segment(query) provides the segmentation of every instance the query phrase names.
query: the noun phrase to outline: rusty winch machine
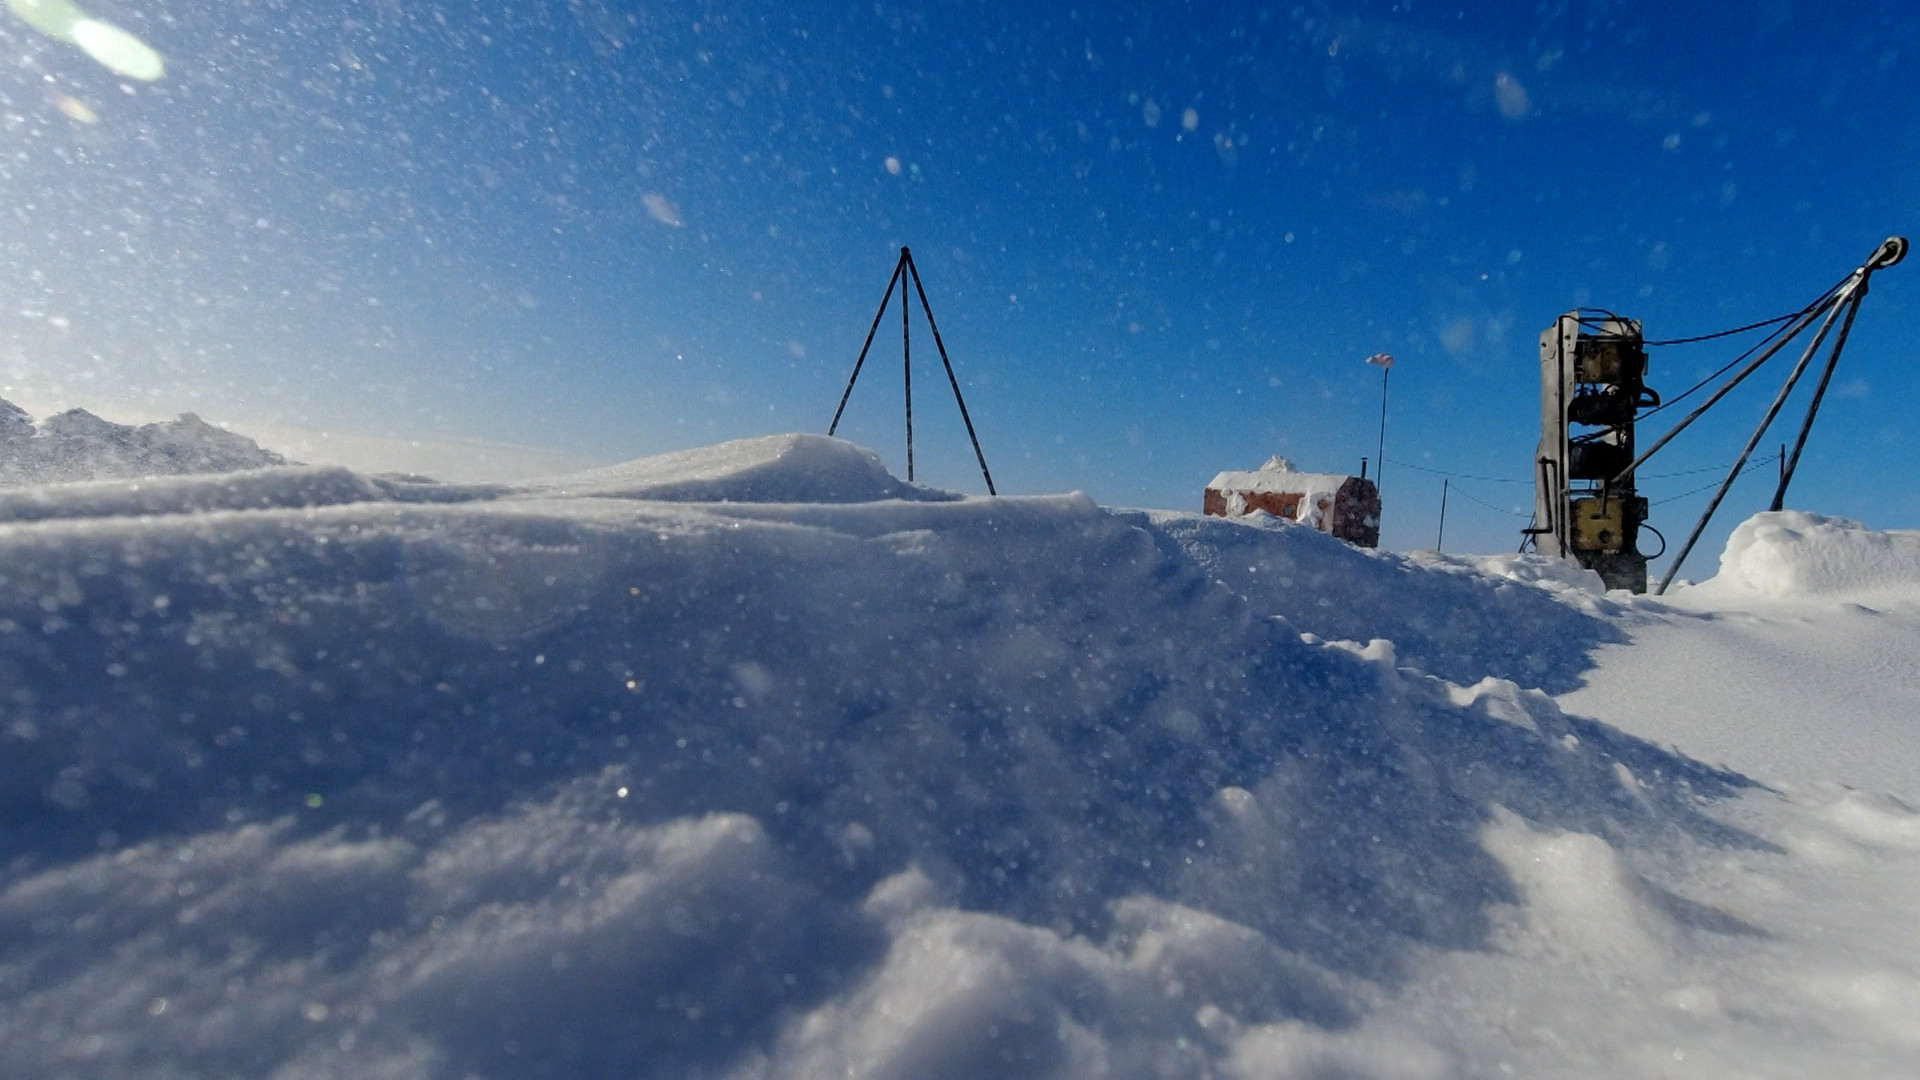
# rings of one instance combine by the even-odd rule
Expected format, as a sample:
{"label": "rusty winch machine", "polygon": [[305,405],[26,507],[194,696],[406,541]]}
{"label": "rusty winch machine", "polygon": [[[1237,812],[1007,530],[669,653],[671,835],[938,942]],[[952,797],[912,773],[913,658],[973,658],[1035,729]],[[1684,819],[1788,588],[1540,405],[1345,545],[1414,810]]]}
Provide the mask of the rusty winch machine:
{"label": "rusty winch machine", "polygon": [[[1867,261],[1800,311],[1733,330],[1668,341],[1646,342],[1639,322],[1610,312],[1581,309],[1561,315],[1540,337],[1541,436],[1535,458],[1535,519],[1523,533],[1538,553],[1560,557],[1597,572],[1607,588],[1647,592],[1649,560],[1663,554],[1665,545],[1651,557],[1641,551],[1642,532],[1659,533],[1647,523],[1649,502],[1637,489],[1636,470],[1804,331],[1818,324],[1818,328],[1654,592],[1664,592],[1804,373],[1830,335],[1832,343],[1792,450],[1781,457],[1779,478],[1770,509],[1779,510],[1873,272],[1898,264],[1907,252],[1907,239],[1895,236],[1884,241]],[[1773,327],[1760,342],[1694,386],[1664,402],[1646,383],[1649,347],[1706,341]],[[1739,369],[1663,436],[1642,451],[1636,443],[1636,425],[1701,390],[1739,365]]]}

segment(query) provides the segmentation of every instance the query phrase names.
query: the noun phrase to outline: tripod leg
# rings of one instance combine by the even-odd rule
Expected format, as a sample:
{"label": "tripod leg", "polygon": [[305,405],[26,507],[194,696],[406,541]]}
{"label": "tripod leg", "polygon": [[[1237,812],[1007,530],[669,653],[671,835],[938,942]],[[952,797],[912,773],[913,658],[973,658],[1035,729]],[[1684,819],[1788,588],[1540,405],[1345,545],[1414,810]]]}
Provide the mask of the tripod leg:
{"label": "tripod leg", "polygon": [[856,380],[870,349],[881,319],[893,293],[894,287],[900,280],[904,264],[904,248],[902,261],[897,263],[849,378],[834,414],[827,435],[834,436]]}
{"label": "tripod leg", "polygon": [[903,250],[903,259],[919,298],[965,426],[990,495],[997,495],[974,428],[941,336],[934,318],[916,267]]}
{"label": "tripod leg", "polygon": [[[913,447],[912,398],[909,330],[909,306],[903,281],[902,285],[901,324],[903,347],[903,381],[904,387],[907,476],[909,483],[915,479]],[[911,261],[907,249],[903,247],[900,262],[902,273],[911,268]]]}
{"label": "tripod leg", "polygon": [[1778,486],[1769,509],[1775,511],[1782,510],[1785,495],[1792,479],[1812,425],[1830,382],[1865,291],[1864,286],[1855,293],[1814,393],[1790,455],[1783,460]]}

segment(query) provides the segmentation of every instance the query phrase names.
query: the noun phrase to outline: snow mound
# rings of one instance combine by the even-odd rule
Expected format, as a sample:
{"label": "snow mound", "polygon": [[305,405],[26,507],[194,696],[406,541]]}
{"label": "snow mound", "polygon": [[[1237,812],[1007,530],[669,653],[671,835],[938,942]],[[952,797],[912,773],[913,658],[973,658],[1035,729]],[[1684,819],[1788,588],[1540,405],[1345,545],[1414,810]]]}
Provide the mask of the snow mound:
{"label": "snow mound", "polygon": [[[251,512],[100,516],[97,493],[48,489],[80,509],[0,528],[0,941],[0,1054],[20,1075],[150,1077],[189,1075],[1199,1076],[1285,1051],[1301,1068],[1348,1072],[1445,1059],[1417,1039],[1383,1051],[1350,1042],[1375,995],[1408,979],[1418,957],[1493,948],[1504,912],[1521,903],[1550,920],[1582,918],[1571,879],[1598,865],[1619,897],[1600,936],[1628,937],[1648,916],[1635,854],[1685,840],[1751,844],[1703,811],[1745,781],[1562,711],[1530,681],[1442,678],[1411,666],[1419,652],[1464,668],[1470,633],[1496,637],[1502,618],[1577,650],[1591,618],[1529,585],[1366,554],[1307,530],[1103,510],[1080,496],[929,501],[847,443],[796,435],[675,456],[512,498],[407,503],[335,476],[344,501],[314,506],[309,473],[259,474]],[[1362,639],[1378,618],[1415,645],[1321,643],[1310,630]],[[1549,879],[1516,873],[1550,839],[1569,869]]]}
{"label": "snow mound", "polygon": [[1730,536],[1715,577],[1687,591],[1706,595],[1747,594],[1773,599],[1812,599],[1920,603],[1920,531],[1878,531],[1851,520],[1797,511],[1759,513],[1738,526]]}
{"label": "snow mound", "polygon": [[174,514],[332,505],[380,499],[384,496],[376,484],[342,469],[292,466],[233,473],[216,476],[158,477],[140,480],[101,480],[0,491],[0,523],[61,519]]}
{"label": "snow mound", "polygon": [[942,501],[959,496],[902,482],[890,475],[876,453],[839,439],[807,434],[787,434],[739,440],[708,447],[676,452],[572,475],[522,487],[526,494],[580,496],[683,502],[818,503],[856,503],[889,500]]}
{"label": "snow mound", "polygon": [[1257,613],[1283,618],[1293,629],[1330,640],[1390,639],[1403,662],[1466,685],[1490,675],[1559,694],[1577,687],[1595,646],[1625,640],[1620,628],[1607,618],[1620,607],[1600,594],[1598,576],[1559,560],[1530,556],[1450,557],[1422,551],[1406,555],[1357,548],[1321,533],[1264,517],[1226,519],[1174,513],[1133,511],[1126,514],[1243,598]]}

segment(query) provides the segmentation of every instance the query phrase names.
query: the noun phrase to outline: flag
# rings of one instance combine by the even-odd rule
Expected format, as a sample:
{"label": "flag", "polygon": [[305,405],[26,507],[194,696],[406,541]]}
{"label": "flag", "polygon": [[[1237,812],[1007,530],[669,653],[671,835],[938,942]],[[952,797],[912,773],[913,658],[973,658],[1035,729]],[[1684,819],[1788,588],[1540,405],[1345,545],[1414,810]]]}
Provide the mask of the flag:
{"label": "flag", "polygon": [[1390,370],[1394,362],[1394,358],[1389,354],[1383,352],[1374,354],[1366,359],[1367,364],[1378,366]]}

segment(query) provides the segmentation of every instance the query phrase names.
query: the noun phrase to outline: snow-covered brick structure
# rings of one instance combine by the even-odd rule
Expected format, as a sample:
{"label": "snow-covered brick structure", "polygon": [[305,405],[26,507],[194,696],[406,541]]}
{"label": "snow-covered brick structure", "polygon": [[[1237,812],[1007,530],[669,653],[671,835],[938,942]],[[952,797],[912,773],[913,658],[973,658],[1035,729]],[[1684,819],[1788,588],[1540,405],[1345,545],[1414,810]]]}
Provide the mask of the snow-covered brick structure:
{"label": "snow-covered brick structure", "polygon": [[1278,518],[1299,522],[1364,548],[1378,545],[1380,505],[1377,487],[1371,480],[1344,475],[1300,472],[1286,459],[1276,454],[1256,472],[1232,471],[1219,473],[1204,491],[1203,514],[1232,518],[1262,510]]}

